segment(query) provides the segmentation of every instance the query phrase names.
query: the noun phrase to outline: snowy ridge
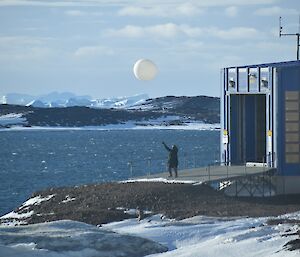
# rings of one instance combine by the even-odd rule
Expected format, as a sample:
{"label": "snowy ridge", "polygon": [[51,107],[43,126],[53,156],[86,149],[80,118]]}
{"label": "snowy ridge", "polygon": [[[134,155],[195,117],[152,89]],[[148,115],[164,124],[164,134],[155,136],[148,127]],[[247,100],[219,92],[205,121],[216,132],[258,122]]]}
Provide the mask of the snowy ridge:
{"label": "snowy ridge", "polygon": [[139,94],[141,95],[136,95],[129,97],[128,96],[122,97],[111,98],[101,99],[92,100],[90,105],[91,107],[100,108],[129,108],[136,105],[139,105],[145,102],[149,97],[147,94]]}
{"label": "snowy ridge", "polygon": [[1,101],[0,103],[21,105],[28,106],[38,107],[42,108],[61,107],[82,106],[98,108],[127,108],[131,107],[135,105],[144,103],[149,97],[147,94],[140,94],[132,96],[116,97],[112,98],[94,99],[90,96],[78,96],[72,93],[67,92],[61,93],[53,92],[45,95],[35,96],[23,94],[18,94],[14,93],[8,94],[4,96],[0,96]]}

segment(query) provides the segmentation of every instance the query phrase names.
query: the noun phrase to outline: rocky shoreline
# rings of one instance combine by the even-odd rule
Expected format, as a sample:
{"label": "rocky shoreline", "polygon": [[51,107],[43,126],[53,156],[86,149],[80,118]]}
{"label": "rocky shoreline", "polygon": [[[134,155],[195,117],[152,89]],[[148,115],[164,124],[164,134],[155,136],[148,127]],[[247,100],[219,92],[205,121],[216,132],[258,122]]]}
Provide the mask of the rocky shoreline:
{"label": "rocky shoreline", "polygon": [[[94,225],[99,225],[111,222],[137,217],[136,209],[141,210],[144,215],[160,214],[169,218],[180,219],[201,215],[216,217],[269,217],[300,211],[300,195],[267,197],[263,198],[237,198],[225,196],[222,192],[218,192],[206,185],[177,184],[154,182],[142,182],[120,183],[108,183],[70,187],[56,188],[52,188],[42,191],[34,193],[29,201],[13,211],[13,215],[8,215],[1,218],[0,223],[4,223],[18,221],[24,224],[33,224],[61,220],[71,220],[83,222]],[[300,221],[279,220],[278,218],[270,219],[270,225],[280,223],[300,224]],[[299,249],[298,239],[288,245],[290,249]]]}
{"label": "rocky shoreline", "polygon": [[70,187],[52,188],[42,191],[34,193],[31,198],[38,197],[46,200],[36,203],[23,205],[13,211],[19,214],[34,212],[31,216],[24,220],[30,224],[66,219],[81,221],[90,224],[97,225],[114,221],[121,220],[135,216],[125,211],[138,208],[146,212],[165,215],[170,218],[182,219],[199,215],[218,217],[251,217],[276,216],[293,212],[300,211],[300,197],[297,195],[268,197],[262,198],[246,197],[238,198],[225,196],[222,192],[218,192],[206,185],[177,184],[157,182],[142,182],[120,183],[115,182],[113,183],[108,183]]}

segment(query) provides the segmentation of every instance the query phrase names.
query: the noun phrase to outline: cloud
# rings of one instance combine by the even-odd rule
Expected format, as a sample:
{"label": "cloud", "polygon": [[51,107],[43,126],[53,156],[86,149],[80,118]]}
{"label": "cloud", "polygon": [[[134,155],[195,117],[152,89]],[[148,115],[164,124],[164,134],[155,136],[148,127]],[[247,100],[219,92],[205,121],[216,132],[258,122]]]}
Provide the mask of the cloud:
{"label": "cloud", "polygon": [[282,8],[277,6],[272,6],[274,7],[263,8],[257,9],[254,13],[255,15],[264,16],[272,16],[289,15],[298,15],[299,13],[300,12],[295,9]]}
{"label": "cloud", "polygon": [[68,10],[64,12],[66,13],[65,14],[68,16],[74,16],[76,17],[81,16],[100,16],[104,14],[101,12],[89,12],[77,10]]}
{"label": "cloud", "polygon": [[237,16],[238,10],[239,9],[235,6],[231,6],[225,9],[225,15],[229,17],[233,17]]}
{"label": "cloud", "polygon": [[258,31],[254,28],[244,27],[236,27],[226,30],[222,30],[215,28],[212,29],[211,32],[214,35],[219,38],[228,40],[243,39],[250,39],[258,36],[259,35]]}
{"label": "cloud", "polygon": [[74,53],[74,56],[77,57],[89,57],[100,56],[109,55],[113,55],[114,53],[113,49],[110,48],[105,46],[101,46],[97,45],[99,46],[86,46],[78,48]]}
{"label": "cloud", "polygon": [[86,14],[87,13],[82,11],[76,10],[69,10],[65,12],[66,15],[71,16],[85,16]]}
{"label": "cloud", "polygon": [[227,40],[240,39],[246,39],[255,37],[259,35],[259,32],[255,28],[245,27],[236,27],[228,29],[220,29],[216,27],[203,28],[199,27],[194,27],[187,25],[183,24],[179,25],[172,23],[166,23],[153,26],[146,26],[144,27],[140,26],[128,25],[120,29],[110,29],[106,31],[106,35],[112,37],[137,38],[150,38],[171,39],[177,37],[182,36],[190,38],[208,37],[209,36]]}
{"label": "cloud", "polygon": [[112,5],[124,5],[121,3],[125,1],[119,0],[84,0],[86,1],[80,0],[64,0],[60,1],[44,0],[1,0],[0,3],[0,7],[3,6],[31,6],[52,7],[72,7],[70,6],[86,7],[101,6],[109,4]]}
{"label": "cloud", "polygon": [[27,46],[36,46],[44,44],[47,41],[52,40],[52,38],[46,37],[37,37],[19,36],[0,36],[0,47],[11,47],[18,46],[22,47]]}
{"label": "cloud", "polygon": [[196,5],[190,3],[186,3],[184,4],[180,4],[176,6],[173,7],[175,8],[169,8],[169,6],[163,6],[163,5],[147,7],[137,6],[128,6],[123,8],[119,10],[118,14],[121,16],[146,16],[163,17],[167,17],[188,16],[193,16],[198,15],[203,13],[203,10],[201,9]]}
{"label": "cloud", "polygon": [[160,24],[158,25],[145,27],[130,25],[125,26],[125,27],[118,30],[114,29],[111,29],[107,30],[106,34],[107,36],[118,37],[137,38],[148,37],[152,37],[173,38],[179,35],[181,31],[179,27],[175,24],[171,23],[166,23],[168,24]]}
{"label": "cloud", "polygon": [[[137,1],[133,4],[133,0],[63,0],[59,1],[49,0],[0,0],[0,6],[33,6],[56,7],[79,6],[100,6],[98,7],[107,6],[128,6],[126,5],[145,7],[150,7],[155,5],[160,6],[178,6],[182,5],[182,0],[163,0],[165,1],[157,0],[151,0]],[[272,4],[278,2],[278,0],[226,0],[228,1],[220,0],[190,0],[188,4],[196,5],[200,8],[205,7],[228,6],[257,5],[261,5]]]}

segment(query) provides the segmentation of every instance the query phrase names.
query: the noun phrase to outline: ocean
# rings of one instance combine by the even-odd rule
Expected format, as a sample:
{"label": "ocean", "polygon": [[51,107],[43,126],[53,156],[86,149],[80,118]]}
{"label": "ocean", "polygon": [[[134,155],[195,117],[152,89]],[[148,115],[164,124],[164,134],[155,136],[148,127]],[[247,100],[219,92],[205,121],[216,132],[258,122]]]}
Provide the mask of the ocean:
{"label": "ocean", "polygon": [[78,185],[114,181],[125,180],[131,177],[162,172],[166,170],[166,162],[168,153],[161,144],[163,140],[169,145],[176,144],[179,149],[179,169],[199,167],[218,161],[219,157],[219,131],[189,130],[159,130],[143,129],[141,130],[39,130],[0,131],[0,216],[11,211],[25,201],[33,192],[47,188]]}

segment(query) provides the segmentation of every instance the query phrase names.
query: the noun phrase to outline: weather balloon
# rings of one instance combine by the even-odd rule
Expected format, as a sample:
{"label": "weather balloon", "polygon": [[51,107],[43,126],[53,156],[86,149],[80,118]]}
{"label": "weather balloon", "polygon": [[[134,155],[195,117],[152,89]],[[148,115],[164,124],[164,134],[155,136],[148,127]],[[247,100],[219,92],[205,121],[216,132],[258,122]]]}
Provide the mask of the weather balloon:
{"label": "weather balloon", "polygon": [[146,59],[139,59],[135,64],[133,68],[134,74],[137,79],[142,80],[150,80],[154,79],[158,72],[157,66],[150,60]]}

